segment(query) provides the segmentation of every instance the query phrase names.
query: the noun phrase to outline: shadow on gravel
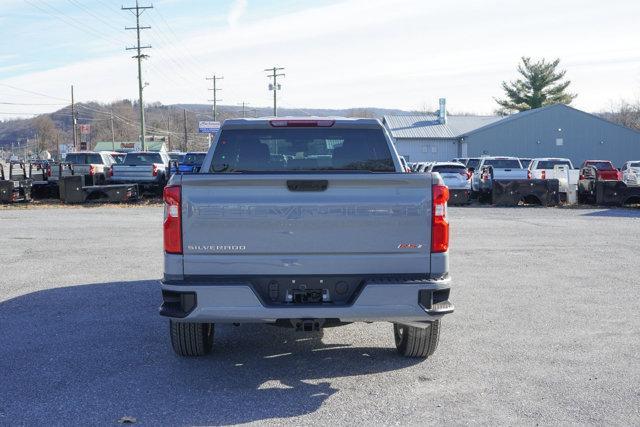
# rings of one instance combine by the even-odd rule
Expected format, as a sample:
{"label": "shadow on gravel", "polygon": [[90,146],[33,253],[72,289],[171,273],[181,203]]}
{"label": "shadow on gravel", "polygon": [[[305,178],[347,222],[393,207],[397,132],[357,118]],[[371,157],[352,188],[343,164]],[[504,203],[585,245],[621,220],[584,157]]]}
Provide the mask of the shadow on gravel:
{"label": "shadow on gravel", "polygon": [[349,343],[329,346],[322,343],[320,335],[307,335],[266,325],[221,326],[217,328],[213,354],[205,358],[183,359],[174,355],[168,340],[168,321],[156,314],[160,296],[159,285],[153,281],[137,281],[67,287],[37,292],[0,303],[0,424],[110,424],[125,416],[135,417],[142,424],[229,424],[299,416],[316,411],[326,399],[340,391],[322,379],[398,370],[415,364],[420,360],[403,359],[396,354],[389,327],[389,348],[352,348]]}
{"label": "shadow on gravel", "polygon": [[598,210],[592,211],[583,214],[583,216],[594,217],[609,217],[632,218],[640,218],[640,209],[626,208],[619,208],[615,209]]}

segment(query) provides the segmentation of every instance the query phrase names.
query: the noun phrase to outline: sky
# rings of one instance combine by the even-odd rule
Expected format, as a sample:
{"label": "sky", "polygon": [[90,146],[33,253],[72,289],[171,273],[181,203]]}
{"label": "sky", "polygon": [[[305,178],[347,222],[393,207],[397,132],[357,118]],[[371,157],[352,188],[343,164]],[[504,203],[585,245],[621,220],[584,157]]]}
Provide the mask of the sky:
{"label": "sky", "polygon": [[[142,32],[142,42],[152,46],[143,65],[145,102],[180,103],[207,103],[211,96],[209,75],[225,76],[219,83],[221,104],[232,105],[270,106],[272,99],[264,69],[275,66],[285,67],[279,99],[280,106],[298,108],[338,108],[376,107],[412,110],[438,107],[438,98],[445,97],[450,112],[491,114],[497,106],[493,98],[502,96],[501,81],[517,78],[516,66],[521,56],[560,58],[577,96],[573,106],[590,112],[607,110],[622,100],[633,101],[640,99],[640,30],[640,0],[539,0],[535,2],[492,0],[153,0],[154,8],[143,13],[141,23],[153,27]],[[69,103],[71,84],[75,86],[76,100],[105,102],[137,98],[137,65],[125,47],[135,44],[135,31],[126,31],[123,27],[136,25],[134,16],[120,7],[134,5],[134,0],[0,0],[0,119],[54,111]]]}

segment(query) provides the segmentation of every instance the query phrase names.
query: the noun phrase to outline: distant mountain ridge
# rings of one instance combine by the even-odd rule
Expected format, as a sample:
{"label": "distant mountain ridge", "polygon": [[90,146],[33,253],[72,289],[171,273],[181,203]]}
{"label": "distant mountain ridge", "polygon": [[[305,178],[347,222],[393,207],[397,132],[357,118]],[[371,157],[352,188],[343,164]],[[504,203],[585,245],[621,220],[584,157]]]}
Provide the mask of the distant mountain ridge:
{"label": "distant mountain ridge", "polygon": [[[32,118],[7,120],[0,122],[0,147],[9,148],[13,145],[36,145],[40,148],[51,147],[56,143],[67,144],[72,141],[72,130],[71,108],[68,106],[54,112],[40,115]],[[139,123],[137,103],[129,100],[124,100],[109,104],[102,104],[94,102],[77,104],[78,124],[91,124],[91,141],[111,140],[115,133],[116,140],[137,140],[139,133]],[[173,135],[177,138],[183,138],[184,130],[184,111],[187,116],[187,132],[196,139],[198,120],[212,120],[212,106],[205,104],[183,104],[163,105],[159,103],[154,103],[147,106],[145,113],[148,134]],[[379,118],[391,114],[411,114],[410,111],[372,107],[363,107],[340,109],[297,108],[278,108],[278,116],[324,116],[347,117],[370,117]],[[218,107],[218,120],[222,121],[229,118],[243,116],[242,106],[223,105]],[[247,117],[265,117],[274,115],[271,107],[258,107],[246,106],[243,113]],[[113,111],[113,133],[111,125],[111,115]]]}

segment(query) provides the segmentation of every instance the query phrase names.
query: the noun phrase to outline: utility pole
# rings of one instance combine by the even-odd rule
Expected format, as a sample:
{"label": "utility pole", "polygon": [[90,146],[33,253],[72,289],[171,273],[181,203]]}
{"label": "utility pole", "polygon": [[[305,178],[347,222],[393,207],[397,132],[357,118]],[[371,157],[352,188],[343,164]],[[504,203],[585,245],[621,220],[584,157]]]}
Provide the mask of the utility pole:
{"label": "utility pole", "polygon": [[217,92],[221,91],[221,89],[217,88],[217,81],[222,79],[223,81],[224,77],[219,77],[215,74],[211,77],[206,78],[206,80],[212,81],[212,86],[209,90],[213,92],[213,99],[208,101],[213,103],[213,121],[217,121],[217,102],[222,100],[217,98]]}
{"label": "utility pole", "polygon": [[172,150],[172,146],[170,128],[171,113],[172,112],[168,111],[167,120],[167,128],[166,126],[167,131],[168,147],[170,153]]}
{"label": "utility pole", "polygon": [[148,45],[144,46],[141,45],[140,31],[146,29],[150,29],[150,26],[140,26],[140,17],[145,10],[153,8],[153,5],[147,6],[140,6],[137,0],[135,7],[122,7],[122,10],[128,10],[132,12],[136,18],[136,27],[125,27],[126,30],[136,30],[137,34],[137,46],[126,48],[126,50],[134,50],[138,53],[132,58],[137,59],[138,69],[139,100],[140,118],[140,139],[142,151],[145,151],[145,137],[146,133],[145,126],[145,120],[143,98],[143,91],[144,87],[142,79],[142,60],[148,58],[148,55],[141,53],[145,49],[149,49],[153,46]]}
{"label": "utility pole", "polygon": [[75,110],[74,93],[74,87],[72,84],[71,89],[71,107],[73,135],[73,143],[74,151],[78,150],[77,149],[77,115]]}
{"label": "utility pole", "polygon": [[183,111],[183,116],[184,136],[184,147],[183,152],[189,151],[188,150],[188,142],[187,123],[187,113],[185,108]]}
{"label": "utility pole", "polygon": [[266,69],[263,71],[273,73],[266,77],[273,79],[273,83],[269,83],[269,90],[273,91],[273,116],[277,118],[277,91],[281,89],[281,85],[277,81],[278,77],[284,77],[286,74],[277,72],[284,70],[284,68],[272,67],[274,68]]}
{"label": "utility pole", "polygon": [[115,151],[115,137],[114,122],[113,111],[111,108],[110,117],[111,128],[112,138],[112,151]]}
{"label": "utility pole", "polygon": [[242,117],[245,118],[246,118],[246,108],[248,105],[247,103],[243,101],[243,102],[238,105],[241,105],[242,107]]}

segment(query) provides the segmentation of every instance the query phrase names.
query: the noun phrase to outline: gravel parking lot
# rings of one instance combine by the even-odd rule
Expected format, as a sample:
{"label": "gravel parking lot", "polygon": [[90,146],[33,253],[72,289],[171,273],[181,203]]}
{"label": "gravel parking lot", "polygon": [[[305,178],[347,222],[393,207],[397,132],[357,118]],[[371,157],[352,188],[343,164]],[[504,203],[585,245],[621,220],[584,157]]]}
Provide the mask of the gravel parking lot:
{"label": "gravel parking lot", "polygon": [[458,310],[443,321],[443,333],[437,353],[429,361],[407,360],[396,355],[390,324],[357,324],[325,330],[323,335],[305,335],[269,326],[221,326],[216,331],[216,347],[210,357],[186,360],[174,356],[167,338],[168,322],[156,315],[160,299],[158,282],[162,272],[161,207],[43,208],[0,210],[0,425],[15,424],[114,424],[124,416],[135,417],[138,424],[154,425],[217,424],[260,422],[296,424],[535,424],[640,424],[640,210],[513,208],[451,208],[453,300]]}

